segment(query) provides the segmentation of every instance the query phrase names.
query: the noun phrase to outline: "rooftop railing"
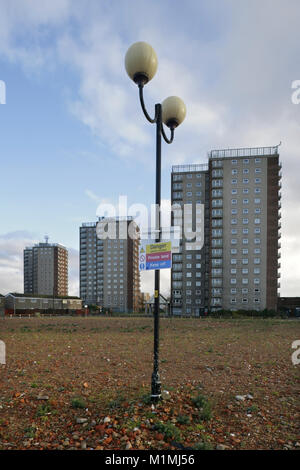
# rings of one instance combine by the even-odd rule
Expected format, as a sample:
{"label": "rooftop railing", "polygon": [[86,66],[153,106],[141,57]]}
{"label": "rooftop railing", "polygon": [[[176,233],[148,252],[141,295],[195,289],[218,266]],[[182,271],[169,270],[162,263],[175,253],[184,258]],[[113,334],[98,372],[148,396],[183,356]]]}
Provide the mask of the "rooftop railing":
{"label": "rooftop railing", "polygon": [[245,148],[227,149],[215,150],[211,150],[208,154],[209,159],[216,158],[227,158],[257,156],[271,156],[279,154],[278,149],[279,145],[270,147],[261,147]]}
{"label": "rooftop railing", "polygon": [[205,164],[194,164],[178,165],[172,166],[172,173],[191,172],[195,172],[200,171],[200,172],[204,171],[208,171],[208,164],[204,163]]}

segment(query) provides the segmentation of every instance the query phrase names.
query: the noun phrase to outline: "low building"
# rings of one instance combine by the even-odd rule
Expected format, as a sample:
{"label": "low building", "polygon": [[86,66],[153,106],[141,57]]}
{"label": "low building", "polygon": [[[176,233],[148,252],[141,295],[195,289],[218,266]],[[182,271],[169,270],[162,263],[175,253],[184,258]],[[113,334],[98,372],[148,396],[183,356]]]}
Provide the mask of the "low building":
{"label": "low building", "polygon": [[300,316],[300,297],[279,297],[278,300],[278,311],[287,313],[292,316]]}
{"label": "low building", "polygon": [[74,297],[64,296],[60,297],[40,296],[31,296],[27,294],[10,293],[5,296],[5,315],[16,314],[31,314],[38,312],[42,314],[56,314],[81,313],[82,307],[82,300],[78,297]]}
{"label": "low building", "polygon": [[3,317],[4,316],[5,306],[5,298],[1,293],[0,296],[0,317]]}

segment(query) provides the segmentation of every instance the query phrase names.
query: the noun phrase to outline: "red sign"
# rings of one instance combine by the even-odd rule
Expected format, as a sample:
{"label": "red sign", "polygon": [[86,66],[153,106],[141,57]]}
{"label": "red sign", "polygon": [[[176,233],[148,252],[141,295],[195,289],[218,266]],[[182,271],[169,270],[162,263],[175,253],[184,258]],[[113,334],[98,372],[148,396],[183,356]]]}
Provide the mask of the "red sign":
{"label": "red sign", "polygon": [[171,260],[171,252],[163,252],[161,253],[157,253],[147,254],[146,257],[146,262],[152,262],[167,261]]}

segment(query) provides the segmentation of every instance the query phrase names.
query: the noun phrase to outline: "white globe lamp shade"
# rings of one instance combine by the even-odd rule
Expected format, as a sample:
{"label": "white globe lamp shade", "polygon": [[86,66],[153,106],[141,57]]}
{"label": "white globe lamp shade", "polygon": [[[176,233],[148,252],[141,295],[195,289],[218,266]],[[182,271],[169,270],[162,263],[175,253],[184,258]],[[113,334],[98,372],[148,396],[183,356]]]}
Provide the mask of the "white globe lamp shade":
{"label": "white globe lamp shade", "polygon": [[175,128],[181,124],[184,120],[186,116],[186,107],[184,102],[178,97],[174,96],[170,96],[163,101],[162,106],[162,117],[163,123],[167,125],[170,128]]}
{"label": "white globe lamp shade", "polygon": [[157,70],[158,62],[156,54],[152,46],[145,42],[137,42],[133,44],[128,50],[125,57],[125,66],[127,73],[132,80],[139,85],[144,85],[150,81],[155,75]]}

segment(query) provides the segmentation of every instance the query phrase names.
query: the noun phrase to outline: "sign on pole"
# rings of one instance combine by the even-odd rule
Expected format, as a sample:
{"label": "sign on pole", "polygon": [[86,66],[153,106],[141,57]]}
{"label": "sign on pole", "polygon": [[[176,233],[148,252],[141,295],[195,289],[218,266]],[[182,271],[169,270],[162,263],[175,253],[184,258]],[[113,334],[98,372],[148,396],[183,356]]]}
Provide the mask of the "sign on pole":
{"label": "sign on pole", "polygon": [[167,269],[172,267],[172,243],[171,241],[155,243],[150,243],[146,241],[141,241],[139,256],[139,270],[154,270]]}

